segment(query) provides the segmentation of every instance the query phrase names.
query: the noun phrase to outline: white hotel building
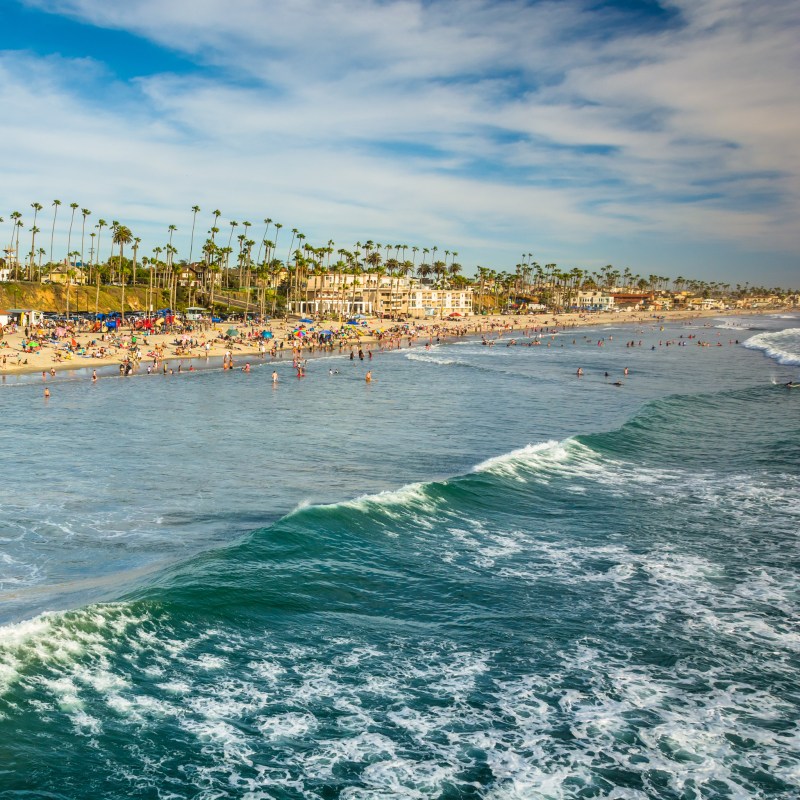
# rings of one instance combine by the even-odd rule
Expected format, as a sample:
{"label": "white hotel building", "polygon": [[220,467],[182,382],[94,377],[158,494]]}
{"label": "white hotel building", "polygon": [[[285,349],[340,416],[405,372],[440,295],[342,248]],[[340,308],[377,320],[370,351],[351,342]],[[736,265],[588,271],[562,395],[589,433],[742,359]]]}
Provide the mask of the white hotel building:
{"label": "white hotel building", "polygon": [[442,318],[456,314],[463,316],[472,314],[473,298],[473,289],[436,288],[415,278],[380,275],[376,273],[366,273],[355,275],[348,273],[331,273],[323,275],[310,276],[306,283],[305,299],[292,303],[292,311],[299,314],[317,316],[322,315],[348,317],[359,313],[372,316],[427,318]]}

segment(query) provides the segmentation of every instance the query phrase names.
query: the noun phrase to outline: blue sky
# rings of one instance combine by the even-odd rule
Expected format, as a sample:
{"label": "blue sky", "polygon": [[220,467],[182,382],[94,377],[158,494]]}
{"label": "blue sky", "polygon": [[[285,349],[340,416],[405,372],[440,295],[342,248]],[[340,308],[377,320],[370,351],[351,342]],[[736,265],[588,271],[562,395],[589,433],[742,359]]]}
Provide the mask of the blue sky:
{"label": "blue sky", "polygon": [[349,247],[357,240],[454,250],[469,274],[478,264],[511,271],[525,252],[540,262],[594,269],[609,263],[638,273],[800,286],[800,8],[795,0],[609,0],[509,1],[472,0],[292,2],[184,0],[0,0],[0,102],[5,171],[0,185],[0,243],[8,245],[10,211],[19,210],[29,228],[34,200],[46,207],[37,223],[48,236],[54,197],[62,200],[54,252],[64,254],[70,201],[92,210],[89,222],[120,220],[142,238],[142,253],[166,242],[168,224],[176,224],[179,256],[187,256],[193,204],[201,206],[196,235],[204,236],[216,208],[223,210],[220,225],[249,220],[260,235],[266,216],[282,223],[278,256],[297,227],[311,244]]}

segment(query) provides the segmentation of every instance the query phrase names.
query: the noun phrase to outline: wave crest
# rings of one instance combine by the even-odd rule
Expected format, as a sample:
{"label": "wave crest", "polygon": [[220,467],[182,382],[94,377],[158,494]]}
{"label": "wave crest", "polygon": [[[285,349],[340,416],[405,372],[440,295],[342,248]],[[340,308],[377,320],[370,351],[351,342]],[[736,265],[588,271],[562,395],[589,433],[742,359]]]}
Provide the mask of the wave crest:
{"label": "wave crest", "polygon": [[567,439],[562,441],[550,440],[545,442],[528,445],[505,454],[487,459],[473,468],[472,473],[489,473],[500,476],[521,479],[524,473],[540,472],[544,473],[556,471],[587,475],[596,473],[604,468],[601,463],[599,454],[590,448],[574,439]]}
{"label": "wave crest", "polygon": [[800,328],[790,328],[781,331],[755,334],[744,343],[745,348],[761,350],[770,358],[782,365],[800,366]]}

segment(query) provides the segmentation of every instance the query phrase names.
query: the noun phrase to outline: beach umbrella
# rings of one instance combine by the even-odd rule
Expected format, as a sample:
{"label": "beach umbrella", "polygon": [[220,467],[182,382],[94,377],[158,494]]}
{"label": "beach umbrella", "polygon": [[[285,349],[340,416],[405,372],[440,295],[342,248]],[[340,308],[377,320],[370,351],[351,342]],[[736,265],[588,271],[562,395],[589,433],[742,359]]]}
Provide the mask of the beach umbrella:
{"label": "beach umbrella", "polygon": [[301,318],[300,321],[302,323],[313,323],[313,320],[309,318]]}
{"label": "beach umbrella", "polygon": [[232,327],[227,330],[227,334],[225,335],[231,336],[235,336],[238,334],[238,330]]}
{"label": "beach umbrella", "polygon": [[320,332],[324,335],[333,335],[333,332],[330,330],[324,330]]}
{"label": "beach umbrella", "polygon": [[269,339],[273,338],[273,333],[269,331],[262,331],[261,336],[265,339]]}

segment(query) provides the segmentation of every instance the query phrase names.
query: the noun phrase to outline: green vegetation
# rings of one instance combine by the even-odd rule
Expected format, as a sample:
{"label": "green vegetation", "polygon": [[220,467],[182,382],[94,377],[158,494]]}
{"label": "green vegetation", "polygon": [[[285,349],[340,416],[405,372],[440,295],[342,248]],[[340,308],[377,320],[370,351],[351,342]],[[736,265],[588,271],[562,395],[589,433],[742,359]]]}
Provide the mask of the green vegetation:
{"label": "green vegetation", "polygon": [[[81,207],[80,248],[71,249],[79,203],[69,203],[70,215],[62,219],[67,241],[67,252],[55,262],[53,245],[61,200],[52,200],[49,261],[42,264],[46,251],[37,245],[39,215],[45,207],[34,201],[30,228],[19,211],[12,211],[2,266],[9,267],[16,291],[8,284],[0,292],[6,306],[33,306],[49,310],[65,310],[68,300],[81,308],[139,310],[153,307],[194,305],[255,310],[275,315],[307,296],[307,279],[313,275],[353,275],[349,281],[335,280],[336,285],[349,284],[355,293],[360,273],[398,278],[414,276],[441,288],[473,287],[476,312],[521,308],[538,302],[551,308],[569,307],[580,292],[616,290],[657,294],[684,294],[728,302],[764,297],[779,302],[797,294],[797,290],[701,281],[681,276],[640,275],[627,268],[621,271],[609,264],[596,272],[576,267],[566,272],[553,263],[540,266],[528,252],[511,272],[478,266],[475,278],[466,278],[456,250],[381,243],[368,239],[343,249],[330,240],[319,246],[312,245],[297,228],[292,228],[287,250],[278,249],[282,224],[264,217],[263,228],[248,221],[229,220],[227,238],[220,227],[221,209],[211,212],[213,221],[202,246],[194,241],[200,206],[191,206],[191,231],[188,258],[181,259],[173,243],[177,225],[165,225],[163,243],[152,248],[151,255],[139,256],[141,240],[124,224],[99,218],[87,235],[87,223],[93,212]],[[71,292],[60,286],[46,291],[47,282],[71,285]],[[264,231],[255,236],[250,228]]]}

